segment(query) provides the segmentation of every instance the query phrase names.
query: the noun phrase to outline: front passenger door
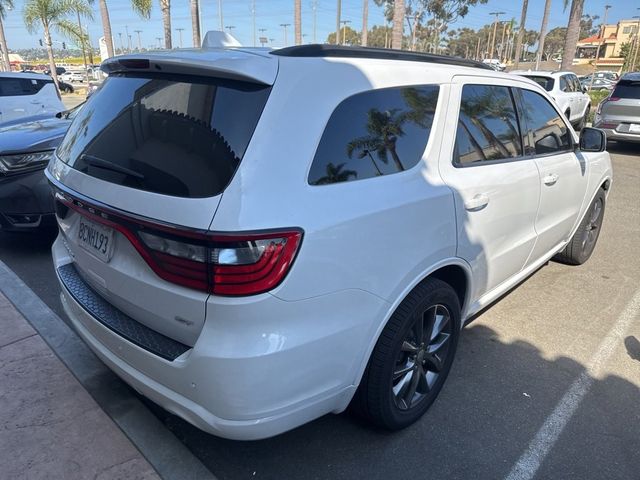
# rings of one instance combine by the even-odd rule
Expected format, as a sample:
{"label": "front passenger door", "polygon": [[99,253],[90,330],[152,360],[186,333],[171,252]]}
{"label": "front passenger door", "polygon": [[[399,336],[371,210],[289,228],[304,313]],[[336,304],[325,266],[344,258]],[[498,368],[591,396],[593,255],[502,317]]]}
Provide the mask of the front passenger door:
{"label": "front passenger door", "polygon": [[523,156],[522,137],[511,88],[492,79],[468,77],[456,77],[452,86],[451,105],[446,122],[446,130],[452,133],[443,139],[443,152],[440,157],[440,174],[453,193],[455,202],[458,240],[457,254],[471,265],[476,280],[472,297],[477,298],[490,291],[522,270],[528,259],[536,239],[534,227],[540,191],[538,170],[534,161]]}
{"label": "front passenger door", "polygon": [[586,190],[588,178],[588,163],[581,154],[576,154],[574,150],[574,141],[571,127],[564,122],[559,113],[543,95],[531,90],[521,89],[520,115],[527,130],[525,140],[525,153],[534,157],[540,173],[540,204],[535,223],[538,238],[531,256],[533,262],[555,249],[568,238],[577,222]]}

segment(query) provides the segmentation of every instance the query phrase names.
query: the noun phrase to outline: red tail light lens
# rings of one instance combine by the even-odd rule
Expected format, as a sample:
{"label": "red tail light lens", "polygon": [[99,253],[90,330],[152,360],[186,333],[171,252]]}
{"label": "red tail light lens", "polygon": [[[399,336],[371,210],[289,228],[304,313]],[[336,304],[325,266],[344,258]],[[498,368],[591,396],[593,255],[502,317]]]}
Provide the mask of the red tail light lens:
{"label": "red tail light lens", "polygon": [[157,267],[153,269],[161,277],[171,282],[221,295],[237,296],[252,295],[268,291],[276,287],[282,280],[289,270],[299,246],[302,235],[300,230],[290,230],[242,235],[207,235],[207,243],[200,243],[188,238],[182,239],[170,238],[159,232],[150,233],[146,228],[138,232],[138,236],[152,257]]}
{"label": "red tail light lens", "polygon": [[172,283],[218,295],[233,296],[246,296],[267,292],[280,284],[291,268],[302,239],[303,231],[297,228],[246,233],[228,234],[186,230],[137,219],[78,200],[65,193],[56,191],[56,213],[61,216],[66,206],[93,220],[115,229],[126,237],[154,272],[161,278]]}

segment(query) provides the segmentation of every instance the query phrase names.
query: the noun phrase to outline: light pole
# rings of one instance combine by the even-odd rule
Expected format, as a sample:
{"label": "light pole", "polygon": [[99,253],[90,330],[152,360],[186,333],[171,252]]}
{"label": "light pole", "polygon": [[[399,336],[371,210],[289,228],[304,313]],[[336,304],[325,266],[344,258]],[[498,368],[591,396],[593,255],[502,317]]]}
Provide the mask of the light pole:
{"label": "light pole", "polygon": [[184,28],[176,28],[176,32],[177,30],[179,33],[179,44],[180,48],[183,48],[183,40],[182,33],[184,30]]}
{"label": "light pole", "polygon": [[256,11],[255,0],[252,0],[251,5],[252,23],[253,43],[253,47],[256,47]]}
{"label": "light pole", "polygon": [[287,27],[291,25],[290,23],[284,23],[279,25],[284,28],[284,46],[286,47],[288,43],[287,36]]}
{"label": "light pole", "polygon": [[156,39],[158,42],[158,49],[161,49],[161,43],[162,37],[156,37]]}
{"label": "light pole", "polygon": [[128,41],[127,47],[128,45],[127,52],[130,53],[131,49],[131,45],[130,38],[131,38],[129,34],[128,27],[128,25],[125,25],[125,30]]}
{"label": "light pole", "polygon": [[336,39],[335,41],[336,45],[340,44],[339,34],[340,34],[341,13],[341,0],[337,0],[336,19]]}
{"label": "light pole", "polygon": [[[631,67],[629,71],[635,71],[636,62],[640,48],[640,16],[635,16],[632,18],[638,18],[638,22],[636,27],[635,44],[635,52],[633,55],[633,61],[631,65]],[[630,56],[631,52],[629,52]],[[640,10],[640,8],[637,9]]]}
{"label": "light pole", "polygon": [[315,45],[316,41],[316,27],[317,7],[317,0],[313,0],[311,3],[312,12],[313,24],[313,42]]}
{"label": "light pole", "polygon": [[341,43],[344,45],[346,41],[346,25],[352,22],[349,20],[344,20],[340,22],[343,25],[342,30],[343,31],[342,38],[343,36],[342,41]]}
{"label": "light pole", "polygon": [[[611,7],[611,5],[605,5],[605,9],[602,26],[602,31],[600,34],[598,45],[596,51],[596,56],[594,62],[594,66],[590,82],[589,91],[591,91],[596,73],[598,65],[599,55],[600,49],[603,42],[606,30],[606,22],[608,14],[608,11]],[[606,54],[606,45],[605,47],[605,56]]]}
{"label": "light pole", "polygon": [[501,11],[499,12],[490,12],[490,15],[494,15],[495,17],[493,28],[493,32],[490,50],[489,54],[489,58],[493,58],[497,29],[498,21],[500,15],[505,14],[505,12]]}
{"label": "light pole", "polygon": [[140,30],[135,30],[136,35],[137,33],[138,45],[138,51],[141,51],[142,47],[141,46],[141,39],[140,34],[143,32]]}
{"label": "light pole", "polygon": [[118,34],[120,42],[120,46],[121,50],[120,54],[123,54],[124,52],[122,37],[122,32],[118,32]]}
{"label": "light pole", "polygon": [[219,23],[219,27],[220,31],[224,31],[223,22],[223,15],[222,0],[218,0],[218,9]]}

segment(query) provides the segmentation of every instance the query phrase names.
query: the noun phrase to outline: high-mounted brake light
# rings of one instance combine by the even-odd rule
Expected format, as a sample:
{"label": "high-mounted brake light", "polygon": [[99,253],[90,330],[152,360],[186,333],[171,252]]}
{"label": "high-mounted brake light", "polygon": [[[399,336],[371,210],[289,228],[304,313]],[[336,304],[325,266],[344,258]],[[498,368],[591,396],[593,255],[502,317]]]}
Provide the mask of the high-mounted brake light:
{"label": "high-mounted brake light", "polygon": [[[280,284],[291,268],[302,239],[302,230],[296,228],[233,234],[213,233],[180,229],[130,217],[94,206],[85,201],[79,201],[66,194],[57,191],[55,199],[62,204],[97,222],[115,229],[126,237],[154,272],[160,277],[172,283],[218,295],[233,296],[246,296],[267,292]],[[62,209],[56,208],[59,216]]]}

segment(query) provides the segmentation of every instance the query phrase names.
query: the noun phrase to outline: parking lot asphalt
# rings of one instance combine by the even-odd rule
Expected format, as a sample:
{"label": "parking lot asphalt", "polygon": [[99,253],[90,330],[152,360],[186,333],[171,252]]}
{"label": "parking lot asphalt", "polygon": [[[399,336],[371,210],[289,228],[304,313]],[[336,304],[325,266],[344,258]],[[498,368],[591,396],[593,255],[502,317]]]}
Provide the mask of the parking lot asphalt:
{"label": "parking lot asphalt", "polygon": [[[569,267],[551,262],[471,322],[463,332],[456,360],[443,392],[422,420],[402,432],[390,433],[370,428],[349,414],[330,415],[275,438],[254,442],[237,442],[220,439],[204,433],[149,402],[144,401],[165,426],[220,479],[258,478],[269,479],[399,478],[498,479],[640,479],[640,219],[640,147],[610,145],[614,167],[614,185],[607,203],[603,229],[593,257],[582,267]],[[0,234],[0,258],[52,309],[64,319],[48,248],[53,237]]]}

